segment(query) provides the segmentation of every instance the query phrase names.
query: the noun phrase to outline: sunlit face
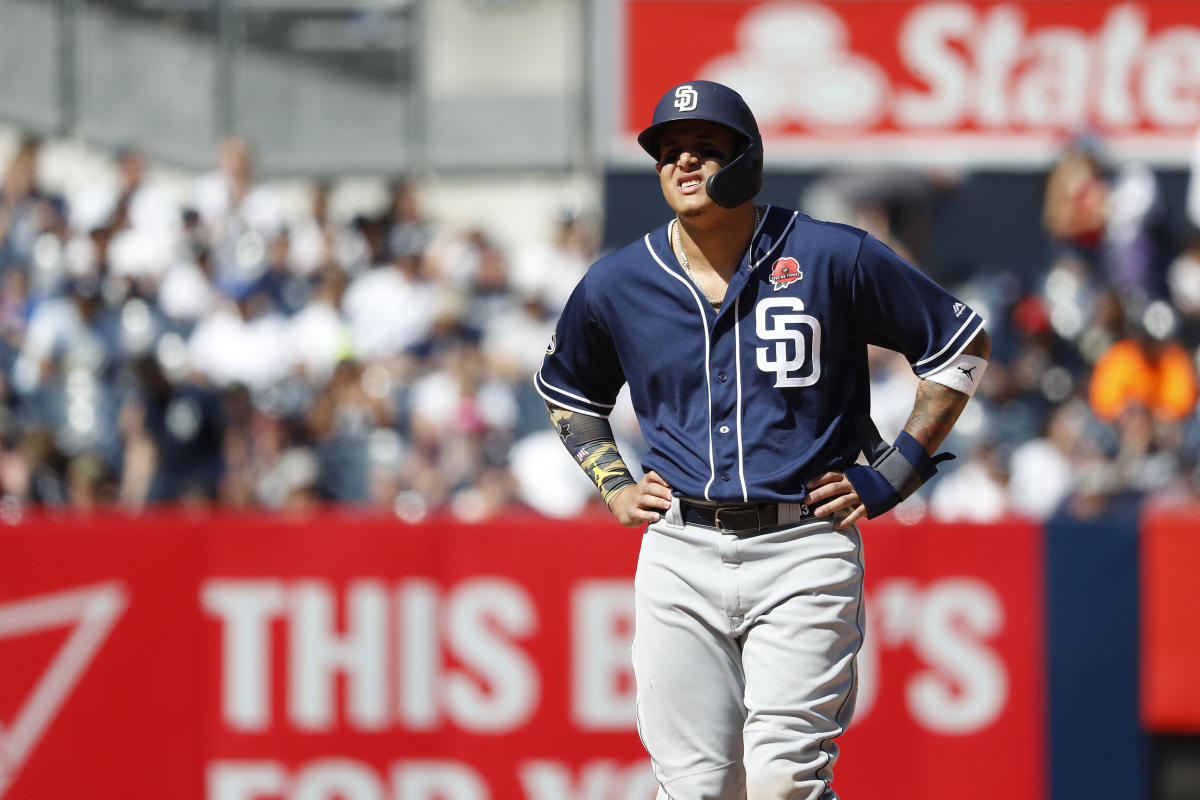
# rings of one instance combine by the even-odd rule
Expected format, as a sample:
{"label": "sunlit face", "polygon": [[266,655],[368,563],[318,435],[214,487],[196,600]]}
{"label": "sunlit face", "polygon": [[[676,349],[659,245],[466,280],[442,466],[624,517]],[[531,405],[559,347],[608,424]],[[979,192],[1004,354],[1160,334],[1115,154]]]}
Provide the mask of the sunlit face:
{"label": "sunlit face", "polygon": [[660,140],[660,157],[657,167],[664,196],[670,206],[678,215],[689,216],[699,214],[715,205],[707,195],[706,180],[731,161],[735,154],[737,135],[730,129],[720,124],[701,120],[688,120],[675,123],[666,128]]}

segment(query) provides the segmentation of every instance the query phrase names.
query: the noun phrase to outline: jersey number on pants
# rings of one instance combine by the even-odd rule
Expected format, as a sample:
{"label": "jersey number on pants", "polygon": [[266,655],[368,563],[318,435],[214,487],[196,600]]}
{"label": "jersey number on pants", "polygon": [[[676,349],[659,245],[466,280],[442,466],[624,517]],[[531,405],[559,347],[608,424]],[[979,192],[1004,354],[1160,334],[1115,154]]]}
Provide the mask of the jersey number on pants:
{"label": "jersey number on pants", "polygon": [[761,300],[757,305],[755,315],[757,336],[763,340],[773,340],[775,345],[756,348],[756,364],[761,371],[776,374],[775,387],[804,387],[816,383],[820,376],[821,327],[819,321],[811,315],[794,313],[781,313],[784,309],[791,311],[804,311],[801,299],[784,297]]}

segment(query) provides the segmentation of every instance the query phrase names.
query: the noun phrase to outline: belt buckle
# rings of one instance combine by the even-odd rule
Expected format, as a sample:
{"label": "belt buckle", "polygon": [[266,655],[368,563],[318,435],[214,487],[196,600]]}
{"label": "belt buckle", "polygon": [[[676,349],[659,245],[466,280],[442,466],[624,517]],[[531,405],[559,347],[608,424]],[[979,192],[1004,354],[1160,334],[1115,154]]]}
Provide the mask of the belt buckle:
{"label": "belt buckle", "polygon": [[727,530],[722,526],[721,519],[721,513],[723,510],[737,513],[746,513],[752,510],[756,518],[754,529],[762,528],[760,511],[759,506],[755,505],[747,508],[723,507],[717,506],[714,510],[713,524],[719,532],[726,533],[730,533],[752,529],[749,526],[745,527]]}

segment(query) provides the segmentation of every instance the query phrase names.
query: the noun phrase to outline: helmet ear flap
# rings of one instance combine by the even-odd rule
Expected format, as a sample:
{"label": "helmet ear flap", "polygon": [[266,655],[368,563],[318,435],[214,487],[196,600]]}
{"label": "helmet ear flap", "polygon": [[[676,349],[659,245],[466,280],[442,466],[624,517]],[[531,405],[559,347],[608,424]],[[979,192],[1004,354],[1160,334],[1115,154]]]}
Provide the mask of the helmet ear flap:
{"label": "helmet ear flap", "polygon": [[760,192],[763,184],[763,148],[759,139],[752,139],[748,146],[735,158],[707,180],[706,189],[708,196],[719,206],[730,209],[735,208],[750,200]]}

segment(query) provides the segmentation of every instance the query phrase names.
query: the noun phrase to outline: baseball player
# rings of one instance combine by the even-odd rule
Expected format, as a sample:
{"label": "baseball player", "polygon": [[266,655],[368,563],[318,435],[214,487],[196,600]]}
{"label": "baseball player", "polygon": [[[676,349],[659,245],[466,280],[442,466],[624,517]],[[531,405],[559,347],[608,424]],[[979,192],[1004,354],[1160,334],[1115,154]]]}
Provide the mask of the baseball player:
{"label": "baseball player", "polygon": [[[668,90],[637,140],[656,162],[663,193],[675,219],[593,265],[570,296],[535,381],[563,443],[598,487],[613,514],[628,528],[645,526],[635,580],[636,607],[634,648],[638,727],[660,784],[659,800],[829,800],[838,738],[850,722],[856,689],[856,659],[863,637],[862,548],[857,521],[885,513],[932,477],[942,456],[933,456],[980,381],[991,346],[980,317],[866,232],[753,201],[762,184],[762,141],[753,114],[738,93],[718,83],[693,81]],[[884,444],[869,420],[868,344],[903,352],[920,380],[912,415],[891,447]],[[648,449],[638,481],[622,459],[606,418],[626,382]]]}

